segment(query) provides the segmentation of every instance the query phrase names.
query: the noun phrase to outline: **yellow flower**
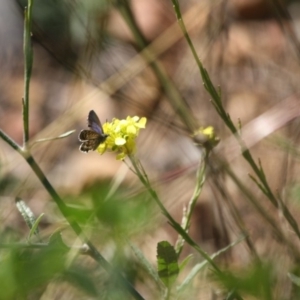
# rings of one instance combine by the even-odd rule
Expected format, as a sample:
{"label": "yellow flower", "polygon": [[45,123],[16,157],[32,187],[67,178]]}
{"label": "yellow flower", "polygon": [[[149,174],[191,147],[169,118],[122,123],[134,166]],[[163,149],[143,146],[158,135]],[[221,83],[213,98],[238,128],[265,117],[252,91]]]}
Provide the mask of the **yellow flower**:
{"label": "yellow flower", "polygon": [[195,142],[204,146],[209,149],[211,149],[215,147],[220,141],[220,138],[215,134],[214,127],[210,126],[206,127],[202,127],[195,132],[194,133],[193,137]]}
{"label": "yellow flower", "polygon": [[101,143],[97,149],[97,150],[101,155],[106,151],[112,151],[117,153],[117,160],[123,160],[126,156],[134,153],[136,149],[136,145],[135,140],[137,138],[140,129],[144,129],[146,125],[147,119],[144,117],[141,118],[136,116],[132,117],[127,116],[126,120],[120,120],[115,118],[109,123],[107,122],[103,124],[103,131],[109,135],[105,141],[106,142]]}

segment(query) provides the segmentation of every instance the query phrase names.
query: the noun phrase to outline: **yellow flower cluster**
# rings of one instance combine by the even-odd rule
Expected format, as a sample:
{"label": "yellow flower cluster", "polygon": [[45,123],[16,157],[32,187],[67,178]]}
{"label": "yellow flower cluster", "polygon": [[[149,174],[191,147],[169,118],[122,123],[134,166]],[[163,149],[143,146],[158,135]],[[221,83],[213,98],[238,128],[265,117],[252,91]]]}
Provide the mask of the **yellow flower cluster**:
{"label": "yellow flower cluster", "polygon": [[126,120],[121,120],[114,118],[111,122],[107,122],[103,124],[103,129],[104,133],[108,135],[105,142],[101,143],[97,149],[97,150],[101,155],[106,151],[112,151],[117,153],[117,160],[123,160],[126,156],[134,153],[136,149],[136,144],[135,140],[139,133],[139,130],[145,128],[147,120],[144,116],[141,118],[136,116],[132,117],[127,116]]}

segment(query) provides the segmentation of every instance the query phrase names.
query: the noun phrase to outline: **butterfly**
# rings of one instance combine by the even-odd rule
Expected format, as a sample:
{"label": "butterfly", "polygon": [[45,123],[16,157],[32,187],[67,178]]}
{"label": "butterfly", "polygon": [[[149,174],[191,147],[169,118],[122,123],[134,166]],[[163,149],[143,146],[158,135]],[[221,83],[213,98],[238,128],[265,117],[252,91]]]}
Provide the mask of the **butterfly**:
{"label": "butterfly", "polygon": [[105,141],[108,136],[108,135],[103,132],[103,129],[100,121],[98,117],[92,109],[89,113],[87,121],[88,121],[88,127],[92,129],[88,130],[81,130],[81,131],[78,137],[79,141],[82,143],[79,148],[80,151],[84,152],[88,152],[91,150],[96,150],[99,145]]}

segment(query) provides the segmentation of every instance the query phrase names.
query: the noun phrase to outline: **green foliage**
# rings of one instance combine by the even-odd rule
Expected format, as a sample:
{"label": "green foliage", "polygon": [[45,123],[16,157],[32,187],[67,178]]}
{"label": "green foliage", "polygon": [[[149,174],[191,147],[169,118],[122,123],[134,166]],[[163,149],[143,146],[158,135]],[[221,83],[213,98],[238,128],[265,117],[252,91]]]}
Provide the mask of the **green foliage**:
{"label": "green foliage", "polygon": [[1,289],[0,294],[0,299],[15,299],[20,296],[28,297],[41,289],[44,289],[50,281],[58,275],[63,273],[65,266],[65,260],[67,252],[59,248],[50,245],[48,246],[36,251],[19,249],[15,249],[3,256],[0,262],[0,279],[5,289]]}
{"label": "green foliage", "polygon": [[136,196],[130,199],[125,199],[121,197],[116,195],[106,200],[98,195],[94,195],[92,199],[97,218],[103,223],[107,226],[114,228],[121,231],[127,231],[131,229],[135,229],[137,225],[138,226],[146,225],[147,220],[151,215],[151,204],[145,199],[145,195]]}
{"label": "green foliage", "polygon": [[65,195],[65,198],[69,212],[80,224],[94,224],[96,220],[98,221],[97,226],[102,226],[106,228],[104,232],[108,229],[110,230],[109,235],[116,233],[120,235],[125,234],[138,233],[137,228],[141,228],[141,227],[150,229],[154,225],[149,221],[154,216],[155,210],[154,204],[150,200],[148,195],[144,191],[132,194],[130,190],[124,186],[120,186],[114,193],[111,193],[112,182],[108,181],[101,182],[98,182],[88,187],[77,197]]}
{"label": "green foliage", "polygon": [[157,244],[157,263],[158,273],[160,278],[166,286],[166,287],[170,288],[175,281],[179,273],[179,268],[177,260],[177,255],[174,248],[170,243],[166,241],[162,241]]}
{"label": "green foliage", "polygon": [[229,271],[219,276],[217,274],[217,278],[226,289],[226,290],[238,292],[242,295],[249,295],[257,297],[257,299],[268,300],[273,299],[272,294],[272,288],[275,283],[274,273],[270,264],[257,264],[251,267],[248,267],[245,269],[233,272]]}

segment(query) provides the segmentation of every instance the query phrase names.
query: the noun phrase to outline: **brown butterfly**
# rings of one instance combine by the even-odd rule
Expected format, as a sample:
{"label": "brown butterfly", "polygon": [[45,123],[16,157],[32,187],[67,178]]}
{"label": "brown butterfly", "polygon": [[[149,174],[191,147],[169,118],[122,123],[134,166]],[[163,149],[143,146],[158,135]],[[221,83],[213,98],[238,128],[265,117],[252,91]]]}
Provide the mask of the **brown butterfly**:
{"label": "brown butterfly", "polygon": [[82,130],[79,135],[78,138],[81,143],[82,143],[79,148],[79,150],[83,152],[87,152],[91,150],[96,150],[99,145],[105,141],[108,136],[108,135],[103,132],[103,129],[100,121],[98,117],[92,109],[89,113],[88,118],[88,127],[92,128],[90,129],[92,130]]}

